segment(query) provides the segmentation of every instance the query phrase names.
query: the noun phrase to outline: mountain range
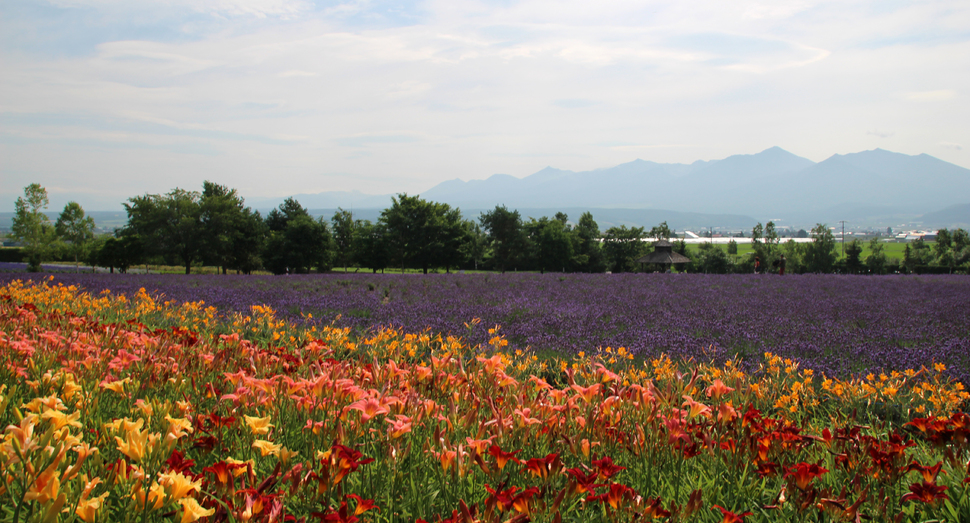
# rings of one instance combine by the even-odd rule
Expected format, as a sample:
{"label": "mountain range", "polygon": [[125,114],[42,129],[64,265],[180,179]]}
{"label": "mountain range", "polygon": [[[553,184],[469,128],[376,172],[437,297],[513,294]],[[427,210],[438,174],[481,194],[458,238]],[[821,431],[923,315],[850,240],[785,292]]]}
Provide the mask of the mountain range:
{"label": "mountain range", "polygon": [[[817,163],[774,146],[757,154],[731,156],[721,160],[699,161],[688,164],[651,162],[640,159],[612,167],[578,172],[547,167],[522,179],[500,173],[483,180],[452,180],[443,182],[420,194],[422,198],[459,207],[464,211],[487,210],[503,204],[511,209],[611,209],[610,215],[621,209],[636,214],[679,213],[693,216],[683,227],[715,222],[717,215],[729,221],[772,220],[786,225],[811,227],[815,222],[854,221],[857,225],[908,222],[923,223],[922,215],[934,220],[925,226],[965,226],[970,223],[970,170],[925,154],[909,155],[878,149],[830,157]],[[294,195],[303,206],[313,209],[353,208],[358,209],[389,207],[392,195],[367,195],[356,191]],[[277,206],[283,199],[253,198],[246,202],[259,209]]]}

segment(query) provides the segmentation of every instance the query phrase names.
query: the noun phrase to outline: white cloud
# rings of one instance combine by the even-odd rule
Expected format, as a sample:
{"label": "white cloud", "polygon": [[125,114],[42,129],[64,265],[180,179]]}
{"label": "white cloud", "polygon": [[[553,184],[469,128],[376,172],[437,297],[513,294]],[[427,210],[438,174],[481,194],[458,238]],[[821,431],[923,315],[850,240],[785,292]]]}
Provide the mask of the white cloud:
{"label": "white cloud", "polygon": [[871,136],[875,136],[881,138],[889,138],[893,136],[896,132],[887,132],[876,130],[869,130],[866,134]]}
{"label": "white cloud", "polygon": [[282,78],[297,77],[316,77],[321,76],[317,73],[308,71],[296,70],[290,70],[282,72],[277,75]]}
{"label": "white cloud", "polygon": [[937,90],[914,92],[906,93],[905,97],[909,100],[916,101],[925,102],[944,101],[952,99],[956,96],[956,91],[949,89],[944,89],[942,90]]}
{"label": "white cloud", "polygon": [[134,3],[130,0],[47,0],[52,4],[59,7],[72,8],[89,8],[103,10],[110,10],[121,9],[128,11],[136,10],[175,9],[187,10],[201,13],[228,16],[254,16],[262,18],[268,16],[290,16],[312,9],[312,2],[304,0],[138,0]]}

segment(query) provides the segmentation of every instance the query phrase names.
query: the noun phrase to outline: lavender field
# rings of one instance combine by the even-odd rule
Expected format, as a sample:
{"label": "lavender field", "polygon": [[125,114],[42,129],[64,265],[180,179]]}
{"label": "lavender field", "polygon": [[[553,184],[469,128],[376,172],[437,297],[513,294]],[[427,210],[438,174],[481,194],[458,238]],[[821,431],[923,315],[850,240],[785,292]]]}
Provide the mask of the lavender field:
{"label": "lavender field", "polygon": [[[92,292],[136,293],[141,286],[167,300],[204,302],[224,312],[247,312],[253,303],[272,306],[280,316],[296,320],[309,313],[315,322],[349,326],[360,331],[390,325],[414,332],[427,330],[464,336],[474,343],[487,341],[489,327],[499,323],[512,348],[530,348],[566,354],[622,346],[639,355],[725,359],[737,355],[753,365],[765,351],[797,359],[810,368],[835,376],[911,368],[943,361],[956,378],[970,383],[970,278],[959,276],[861,276],[805,275],[800,276],[637,274],[458,274],[406,275],[338,274],[289,276],[228,276],[56,274],[53,281],[81,286]],[[469,332],[464,323],[480,317],[482,323]],[[26,274],[1,274],[0,281],[24,278]]]}

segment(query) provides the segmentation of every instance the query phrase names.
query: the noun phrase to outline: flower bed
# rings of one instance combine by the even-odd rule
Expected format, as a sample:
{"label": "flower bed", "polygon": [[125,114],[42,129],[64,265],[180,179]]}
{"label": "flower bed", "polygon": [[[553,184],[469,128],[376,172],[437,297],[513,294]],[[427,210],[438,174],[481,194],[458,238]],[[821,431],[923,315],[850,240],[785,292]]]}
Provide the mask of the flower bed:
{"label": "flower bed", "polygon": [[0,289],[0,426],[6,427],[0,449],[5,482],[0,495],[2,521],[283,521],[289,519],[336,521],[628,521],[633,520],[706,521],[925,520],[970,518],[969,455],[970,418],[960,410],[968,397],[961,384],[947,377],[944,364],[843,380],[767,352],[745,369],[738,360],[685,362],[662,355],[642,361],[620,348],[548,359],[510,348],[501,327],[468,324],[489,334],[484,344],[427,332],[375,329],[365,336],[352,335],[350,329],[281,320],[270,307],[255,305],[243,313],[222,314],[197,302],[161,304],[146,292],[90,294],[70,286],[13,282]]}

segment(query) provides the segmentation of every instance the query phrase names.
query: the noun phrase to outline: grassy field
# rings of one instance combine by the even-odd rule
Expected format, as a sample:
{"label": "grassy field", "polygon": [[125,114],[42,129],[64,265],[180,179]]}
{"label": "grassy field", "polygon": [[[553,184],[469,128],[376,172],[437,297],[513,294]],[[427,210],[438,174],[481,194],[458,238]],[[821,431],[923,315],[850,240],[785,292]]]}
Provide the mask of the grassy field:
{"label": "grassy field", "polygon": [[[891,259],[902,259],[907,243],[883,242],[883,252]],[[738,242],[738,249],[737,260],[743,259],[744,256],[750,256],[754,252],[750,243],[744,243]],[[864,247],[861,256],[862,261],[872,253],[867,242],[863,242]],[[688,244],[688,258],[692,252],[696,254],[699,250],[699,244]],[[842,256],[842,244],[837,242],[836,249],[840,259]],[[724,245],[717,245],[726,252],[728,246]],[[934,244],[928,241],[927,245],[932,249]]]}

